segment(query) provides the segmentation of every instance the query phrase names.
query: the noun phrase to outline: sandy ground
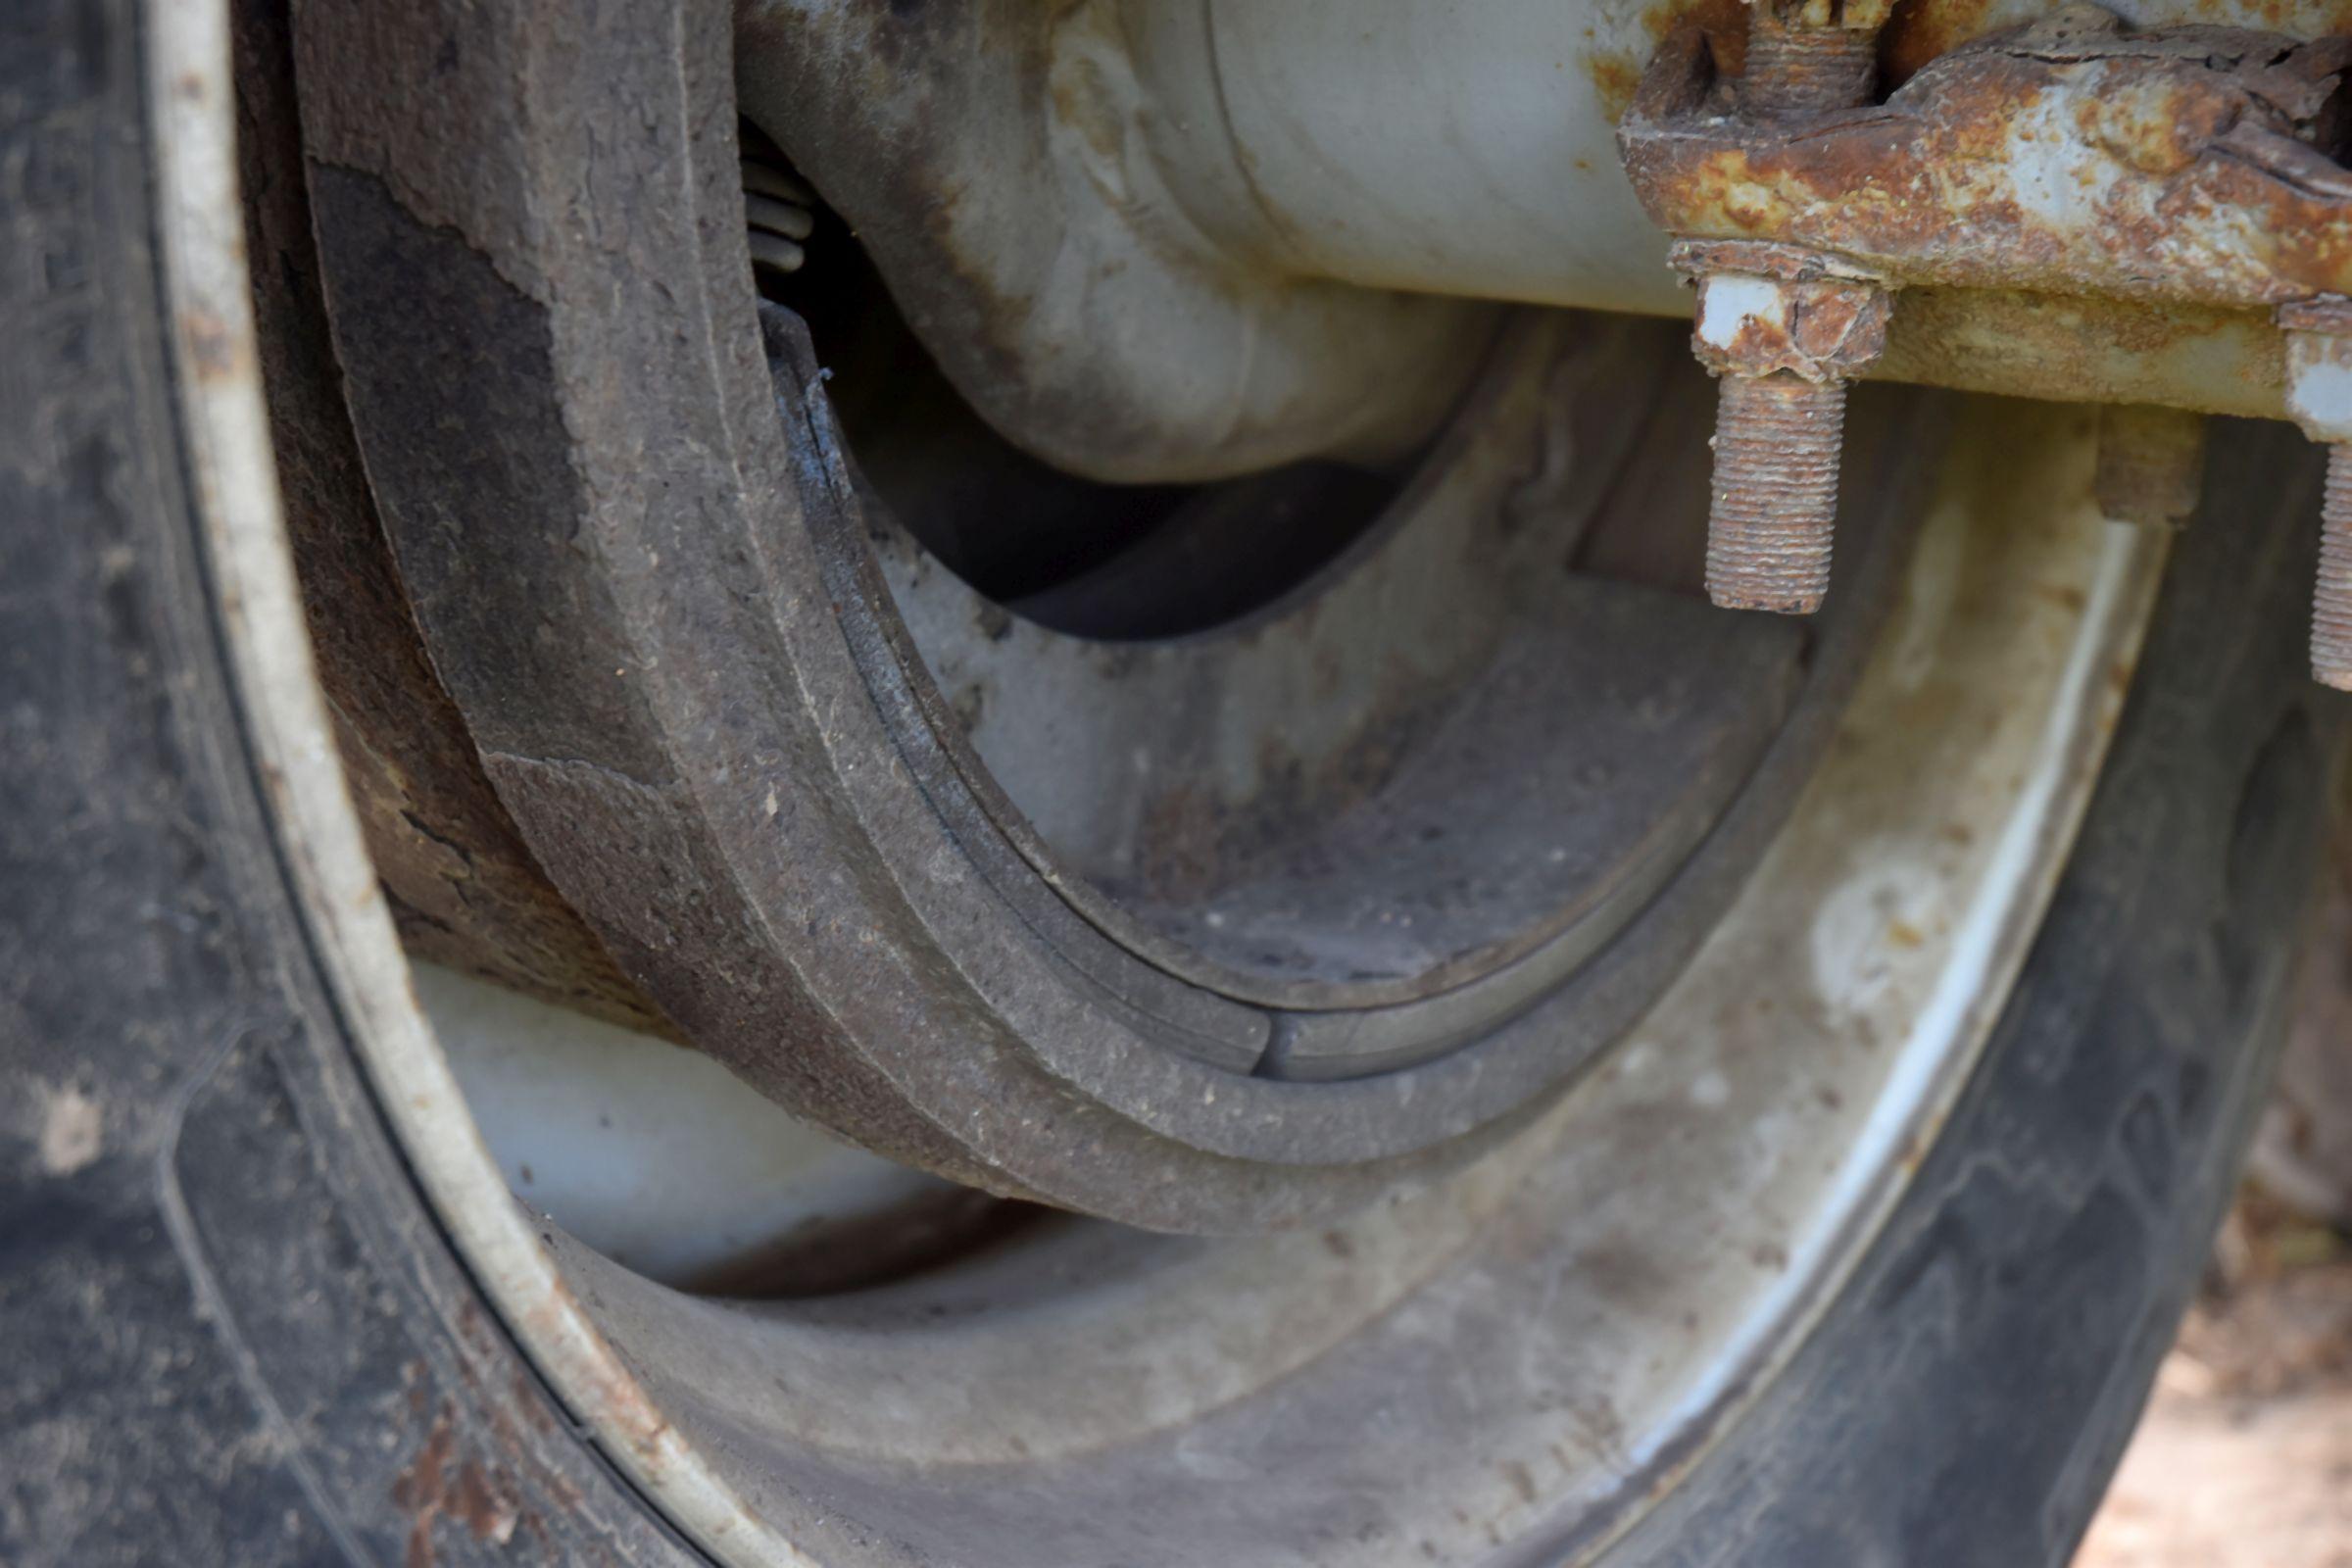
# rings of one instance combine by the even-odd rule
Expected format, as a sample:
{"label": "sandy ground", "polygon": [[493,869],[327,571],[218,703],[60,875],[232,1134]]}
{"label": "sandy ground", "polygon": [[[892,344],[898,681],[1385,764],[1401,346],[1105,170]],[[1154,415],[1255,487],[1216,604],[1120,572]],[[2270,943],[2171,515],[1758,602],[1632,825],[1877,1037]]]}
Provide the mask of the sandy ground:
{"label": "sandy ground", "polygon": [[2075,1568],[2352,1568],[2352,1250],[2329,1229],[2302,1219],[2256,1193],[2242,1200],[2217,1253],[2213,1282],[2162,1370],[2152,1403]]}

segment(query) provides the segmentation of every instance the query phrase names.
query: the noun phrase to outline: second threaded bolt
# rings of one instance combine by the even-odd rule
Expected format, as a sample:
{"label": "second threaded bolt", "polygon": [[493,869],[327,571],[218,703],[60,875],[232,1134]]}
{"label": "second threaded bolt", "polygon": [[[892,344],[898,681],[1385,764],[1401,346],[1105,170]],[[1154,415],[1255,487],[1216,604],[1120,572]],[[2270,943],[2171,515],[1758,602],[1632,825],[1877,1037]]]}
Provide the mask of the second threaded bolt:
{"label": "second threaded bolt", "polygon": [[2323,684],[2341,691],[2352,691],[2352,445],[2337,443],[2328,447],[2319,568],[2314,602],[2311,648],[2314,676]]}
{"label": "second threaded bolt", "polygon": [[2352,692],[2352,299],[2325,296],[2279,307],[2277,318],[2285,335],[2286,400],[2289,414],[2311,438],[2328,445],[2322,512],[2322,540],[2312,617],[2311,650],[2314,678],[2332,688]]}

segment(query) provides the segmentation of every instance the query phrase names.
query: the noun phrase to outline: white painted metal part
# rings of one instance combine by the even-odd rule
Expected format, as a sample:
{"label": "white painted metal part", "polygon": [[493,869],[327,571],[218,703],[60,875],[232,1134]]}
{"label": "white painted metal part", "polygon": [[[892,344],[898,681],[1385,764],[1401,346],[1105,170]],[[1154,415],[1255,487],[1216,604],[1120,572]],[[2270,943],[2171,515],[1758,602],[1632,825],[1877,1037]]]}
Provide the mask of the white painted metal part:
{"label": "white painted metal part", "polygon": [[1701,342],[1726,352],[1733,348],[1742,327],[1752,320],[1786,334],[1789,325],[1787,290],[1775,280],[1740,273],[1719,273],[1701,279],[1695,332]]}
{"label": "white painted metal part", "polygon": [[414,970],[415,989],[504,1178],[517,1197],[590,1247],[653,1280],[682,1287],[722,1277],[786,1246],[849,1245],[857,1227],[956,1188],[853,1148],[794,1118],[702,1054],[580,1015],[445,969],[419,963]]}
{"label": "white painted metal part", "polygon": [[[1644,216],[1620,171],[1613,122],[1657,35],[1640,6],[1496,0],[1471,5],[1391,0],[1118,0],[1141,76],[1158,106],[1152,144],[1173,190],[1233,252],[1302,276],[1327,276],[1370,287],[1673,315],[1688,307],[1678,279],[1664,267],[1664,241]],[[1205,47],[1166,46],[1189,13],[1205,34]]]}

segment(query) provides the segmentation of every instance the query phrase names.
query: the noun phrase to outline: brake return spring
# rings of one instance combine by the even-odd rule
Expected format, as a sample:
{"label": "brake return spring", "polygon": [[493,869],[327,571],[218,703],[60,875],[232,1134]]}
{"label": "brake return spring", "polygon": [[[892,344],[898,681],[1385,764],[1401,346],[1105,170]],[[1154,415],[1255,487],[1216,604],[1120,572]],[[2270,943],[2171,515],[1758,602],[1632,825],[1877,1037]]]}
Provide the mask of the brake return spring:
{"label": "brake return spring", "polygon": [[805,244],[814,229],[815,194],[777,156],[754,149],[748,140],[741,156],[741,176],[745,200],[751,257],[756,268],[786,275],[800,270],[807,259]]}

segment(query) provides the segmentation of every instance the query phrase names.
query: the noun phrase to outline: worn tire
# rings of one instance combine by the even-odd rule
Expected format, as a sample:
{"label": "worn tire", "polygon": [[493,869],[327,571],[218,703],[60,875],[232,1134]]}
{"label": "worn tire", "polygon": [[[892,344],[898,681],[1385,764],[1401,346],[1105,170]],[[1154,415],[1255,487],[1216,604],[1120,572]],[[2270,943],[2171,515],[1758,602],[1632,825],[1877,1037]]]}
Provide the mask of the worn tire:
{"label": "worn tire", "polygon": [[[235,702],[188,468],[157,263],[147,19],[131,0],[26,0],[0,23],[0,332],[13,356],[0,395],[0,1560],[20,1564],[699,1561],[575,1429],[496,1318],[405,1165],[328,993],[272,829],[270,798]],[[2088,1521],[2193,1281],[2260,1102],[2298,920],[2316,867],[2338,714],[2300,671],[2312,473],[2288,431],[2241,427],[2217,439],[2209,514],[2180,547],[2123,726],[2046,924],[1988,1052],[1892,1220],[1799,1354],[1720,1446],[1603,1560],[1608,1564],[2060,1564]]]}

